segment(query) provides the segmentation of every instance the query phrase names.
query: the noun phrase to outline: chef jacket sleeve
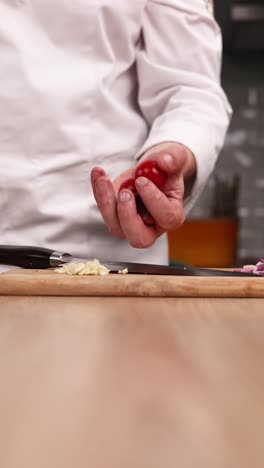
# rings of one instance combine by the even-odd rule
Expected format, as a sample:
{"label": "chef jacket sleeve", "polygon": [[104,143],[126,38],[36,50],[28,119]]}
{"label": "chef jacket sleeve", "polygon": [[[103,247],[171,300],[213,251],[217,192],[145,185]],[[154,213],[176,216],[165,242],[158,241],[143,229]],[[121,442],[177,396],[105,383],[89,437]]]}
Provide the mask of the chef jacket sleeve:
{"label": "chef jacket sleeve", "polygon": [[139,89],[138,99],[140,108],[150,128],[148,138],[136,156],[138,159],[148,149],[157,144],[167,141],[178,142],[188,147],[194,154],[197,164],[197,177],[190,193],[185,200],[185,209],[187,213],[195,203],[215,165],[217,157],[223,145],[232,112],[229,104],[220,84],[222,49],[222,39],[220,30],[212,14],[207,7],[207,0],[148,0],[144,14],[142,36],[142,43],[138,51],[137,62]]}

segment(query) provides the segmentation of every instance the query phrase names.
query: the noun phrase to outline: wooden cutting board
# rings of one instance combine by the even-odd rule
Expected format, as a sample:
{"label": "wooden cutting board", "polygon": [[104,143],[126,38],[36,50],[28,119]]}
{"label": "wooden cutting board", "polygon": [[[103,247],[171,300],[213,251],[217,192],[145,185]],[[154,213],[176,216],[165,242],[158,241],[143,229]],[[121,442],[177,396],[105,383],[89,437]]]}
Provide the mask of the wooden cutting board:
{"label": "wooden cutting board", "polygon": [[145,275],[131,275],[111,274],[107,276],[88,276],[84,277],[59,274],[51,270],[15,270],[0,275],[0,295],[17,296],[96,296],[137,297],[223,297],[246,298],[264,298],[264,277],[253,278],[247,277],[243,278],[239,277],[195,277],[173,276]]}

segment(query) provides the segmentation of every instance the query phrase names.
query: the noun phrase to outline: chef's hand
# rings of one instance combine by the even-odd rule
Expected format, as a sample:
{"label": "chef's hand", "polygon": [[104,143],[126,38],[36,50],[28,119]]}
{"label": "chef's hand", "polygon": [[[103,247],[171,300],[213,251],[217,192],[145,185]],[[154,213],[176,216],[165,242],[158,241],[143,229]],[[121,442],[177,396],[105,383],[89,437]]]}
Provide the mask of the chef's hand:
{"label": "chef's hand", "polygon": [[190,150],[181,144],[167,142],[153,147],[144,154],[138,164],[147,159],[154,160],[163,171],[167,173],[167,180],[161,192],[151,181],[144,177],[136,178],[136,188],[142,200],[150,215],[144,220],[137,212],[135,197],[129,189],[122,189],[119,193],[119,187],[123,181],[135,175],[135,168],[131,168],[123,173],[112,182],[107,176],[102,168],[94,167],[91,173],[91,181],[95,199],[104,220],[111,234],[122,239],[126,239],[133,248],[148,248],[165,232],[179,228],[184,221],[185,217],[183,206],[185,183],[195,178],[196,170],[195,158]]}

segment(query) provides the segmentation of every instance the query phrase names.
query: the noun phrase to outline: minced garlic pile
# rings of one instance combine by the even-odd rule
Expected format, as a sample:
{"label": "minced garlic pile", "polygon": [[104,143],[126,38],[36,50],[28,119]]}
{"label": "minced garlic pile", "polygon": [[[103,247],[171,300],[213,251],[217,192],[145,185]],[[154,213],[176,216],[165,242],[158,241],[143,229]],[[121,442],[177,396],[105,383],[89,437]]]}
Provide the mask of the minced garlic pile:
{"label": "minced garlic pile", "polygon": [[[96,259],[86,263],[72,263],[66,264],[59,268],[55,269],[55,272],[64,274],[73,275],[81,275],[79,276],[93,275],[104,276],[109,274],[111,270],[108,269],[103,265]],[[122,274],[127,274],[129,270],[125,269],[121,270],[117,273]]]}
{"label": "minced garlic pile", "polygon": [[126,267],[125,269],[121,270],[118,271],[119,274],[128,274],[128,270]]}

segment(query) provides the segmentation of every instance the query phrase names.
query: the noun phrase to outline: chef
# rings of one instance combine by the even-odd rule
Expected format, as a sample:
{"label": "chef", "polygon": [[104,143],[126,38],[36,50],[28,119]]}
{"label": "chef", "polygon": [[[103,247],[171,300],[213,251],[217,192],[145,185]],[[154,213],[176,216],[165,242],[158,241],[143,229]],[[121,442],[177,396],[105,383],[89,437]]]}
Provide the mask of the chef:
{"label": "chef", "polygon": [[[231,109],[220,84],[221,52],[221,35],[211,10],[211,2],[202,0],[0,0],[0,244],[41,246],[85,257],[157,263],[168,263],[166,232],[179,227],[204,188],[223,144],[231,113]],[[154,160],[168,178],[162,191],[145,177],[138,177],[135,186],[150,214],[151,223],[146,223],[137,212],[134,194],[128,189],[119,190],[121,182],[135,174],[135,168],[145,159]]]}

